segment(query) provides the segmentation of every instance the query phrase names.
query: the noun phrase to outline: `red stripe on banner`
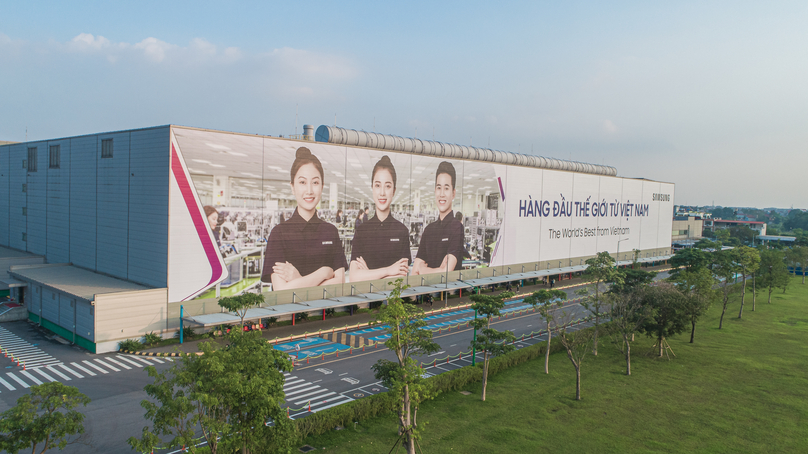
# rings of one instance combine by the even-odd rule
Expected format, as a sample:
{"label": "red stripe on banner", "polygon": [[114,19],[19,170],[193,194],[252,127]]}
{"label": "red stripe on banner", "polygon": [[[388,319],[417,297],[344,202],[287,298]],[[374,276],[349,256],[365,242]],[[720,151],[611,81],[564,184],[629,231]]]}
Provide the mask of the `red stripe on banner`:
{"label": "red stripe on banner", "polygon": [[207,231],[208,227],[197,207],[189,181],[180,162],[180,159],[176,151],[174,144],[172,142],[172,161],[171,168],[180,190],[189,213],[191,216],[198,236],[201,242],[212,269],[212,275],[206,287],[213,283],[217,278],[221,276],[222,268],[219,259],[219,254]]}

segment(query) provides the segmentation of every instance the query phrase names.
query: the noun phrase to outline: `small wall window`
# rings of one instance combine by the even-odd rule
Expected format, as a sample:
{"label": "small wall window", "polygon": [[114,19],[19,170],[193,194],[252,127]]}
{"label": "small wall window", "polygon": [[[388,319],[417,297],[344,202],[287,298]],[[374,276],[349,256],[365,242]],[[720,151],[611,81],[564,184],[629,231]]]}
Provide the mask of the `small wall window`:
{"label": "small wall window", "polygon": [[56,294],[54,293],[52,293],[52,299],[55,300],[56,298]]}
{"label": "small wall window", "polygon": [[101,158],[112,158],[113,156],[113,139],[103,139],[102,142]]}
{"label": "small wall window", "polygon": [[49,169],[56,169],[60,168],[60,145],[53,145],[49,147]]}
{"label": "small wall window", "polygon": [[23,193],[27,192],[27,184],[23,183],[22,186],[22,191]]}
{"label": "small wall window", "polygon": [[23,216],[27,216],[27,207],[22,207],[22,214]]}
{"label": "small wall window", "polygon": [[90,311],[89,311],[91,316],[94,315],[94,307],[90,307]]}
{"label": "small wall window", "polygon": [[22,167],[23,169],[27,169],[27,160],[22,160]]}
{"label": "small wall window", "polygon": [[22,235],[22,240],[23,242],[27,242],[27,233],[23,232]]}
{"label": "small wall window", "polygon": [[27,170],[30,172],[37,172],[37,147],[29,147],[28,149]]}

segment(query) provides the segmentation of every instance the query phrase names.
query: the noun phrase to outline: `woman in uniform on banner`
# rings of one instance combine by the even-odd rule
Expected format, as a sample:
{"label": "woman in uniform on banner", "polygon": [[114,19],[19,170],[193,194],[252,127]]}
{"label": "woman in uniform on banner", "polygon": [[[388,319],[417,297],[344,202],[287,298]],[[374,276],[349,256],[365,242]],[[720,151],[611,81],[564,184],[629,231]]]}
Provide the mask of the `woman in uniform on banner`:
{"label": "woman in uniform on banner", "polygon": [[316,208],[320,202],[324,185],[324,174],[321,162],[308,148],[301,147],[296,150],[296,157],[290,172],[292,190],[297,202],[297,207],[291,218],[275,227],[270,233],[266,248],[262,277],[262,282],[271,282],[273,290],[282,290],[344,283],[347,264],[337,228],[332,224],[321,220],[318,216]]}
{"label": "woman in uniform on banner", "polygon": [[391,215],[391,205],[395,194],[397,181],[395,169],[389,157],[385,155],[374,166],[371,178],[372,194],[375,205],[375,215],[357,227],[353,241],[349,276],[351,282],[355,282],[396,277],[404,277],[408,273],[411,254],[409,247],[409,230]]}
{"label": "woman in uniform on banner", "polygon": [[452,204],[456,194],[456,173],[452,164],[444,160],[439,165],[436,171],[435,194],[436,204],[439,214],[439,219],[431,223],[425,228],[413,266],[412,275],[438,273],[462,269],[462,260],[464,253],[464,229],[462,223],[456,219],[452,209]]}

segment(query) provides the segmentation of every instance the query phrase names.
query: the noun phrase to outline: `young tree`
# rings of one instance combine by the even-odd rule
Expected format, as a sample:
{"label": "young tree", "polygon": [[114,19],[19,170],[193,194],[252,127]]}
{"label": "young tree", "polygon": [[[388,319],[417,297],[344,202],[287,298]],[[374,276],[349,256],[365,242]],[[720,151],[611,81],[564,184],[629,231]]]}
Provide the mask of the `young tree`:
{"label": "young tree", "polygon": [[790,280],[788,269],[784,262],[784,252],[776,250],[765,250],[761,252],[760,275],[761,286],[768,290],[768,303],[771,303],[771,296],[775,288],[785,288]]}
{"label": "young tree", "polygon": [[732,250],[720,250],[713,253],[712,257],[711,270],[712,274],[721,282],[722,300],[722,311],[719,324],[719,329],[722,329],[724,316],[726,312],[730,296],[736,289],[733,282],[738,271],[738,267]]}
{"label": "young tree", "polygon": [[708,252],[703,249],[693,247],[695,248],[686,248],[676,251],[670,261],[671,266],[674,268],[670,273],[671,276],[676,276],[679,272],[686,271],[692,271],[699,268],[706,268],[710,263],[710,257]]}
{"label": "young tree", "polygon": [[705,268],[698,268],[691,271],[685,271],[681,272],[676,276],[670,278],[670,282],[686,296],[686,298],[684,310],[691,323],[691,332],[690,343],[694,343],[695,328],[698,320],[709,308],[711,304],[718,296],[718,291],[714,288],[716,281],[712,274]]}
{"label": "young tree", "polygon": [[240,325],[243,332],[244,320],[247,310],[264,302],[264,298],[262,294],[248,293],[244,293],[236,296],[222,298],[218,301],[218,305],[230,312],[232,312],[239,316],[241,320]]}
{"label": "young tree", "polygon": [[514,292],[503,292],[495,296],[478,294],[470,296],[473,303],[472,307],[481,318],[476,318],[469,323],[476,329],[481,331],[476,336],[471,345],[474,350],[483,352],[483,371],[481,400],[485,401],[490,358],[515,350],[512,344],[515,340],[513,333],[509,331],[500,332],[490,327],[493,317],[500,316],[505,304],[505,300],[513,296]]}
{"label": "young tree", "polygon": [[607,251],[599,252],[596,257],[588,259],[585,262],[588,266],[583,274],[583,278],[587,285],[575,292],[579,295],[583,297],[581,305],[591,312],[594,316],[595,324],[593,338],[593,354],[597,356],[598,338],[598,332],[600,328],[600,318],[603,314],[606,306],[606,299],[602,298],[601,284],[609,283],[619,286],[623,284],[623,276],[615,267],[616,261]]}
{"label": "young tree", "polygon": [[635,333],[639,331],[650,314],[650,309],[642,304],[641,293],[641,288],[630,292],[612,293],[608,296],[611,300],[609,305],[610,309],[611,322],[609,331],[613,342],[623,354],[626,361],[626,375],[631,375],[631,343]]}
{"label": "young tree", "polygon": [[199,345],[204,354],[183,357],[168,370],[159,373],[151,366],[147,368],[148,374],[156,379],[144,388],[151,399],[140,402],[146,410],[145,418],[152,422],[152,428],[144,427],[141,439],[131,437],[128,442],[132,448],[146,452],[155,449],[183,447],[192,452],[199,452],[194,434],[196,427],[200,428],[207,445],[202,451],[214,454],[225,452],[229,453],[288,452],[295,440],[295,427],[281,407],[284,401],[283,385],[284,379],[283,372],[292,370],[292,364],[286,354],[274,349],[257,332],[231,333],[228,338],[229,344],[220,349],[215,343],[206,342]]}
{"label": "young tree", "polygon": [[745,300],[747,275],[749,273],[753,273],[758,269],[760,262],[759,250],[746,246],[741,246],[734,249],[733,251],[737,265],[742,276],[741,303],[738,318],[742,318],[742,316]]}
{"label": "young tree", "polygon": [[85,406],[91,401],[75,387],[63,385],[59,382],[50,382],[32,386],[29,393],[18,398],[15,406],[0,415],[0,450],[15,454],[22,450],[30,450],[34,454],[43,453],[52,448],[62,449],[71,444],[88,444],[85,436],[83,423],[85,415],[73,409],[80,405]]}
{"label": "young tree", "polygon": [[808,270],[808,247],[802,246],[794,246],[786,251],[786,258],[789,264],[794,270],[794,275],[796,276],[798,265],[802,270],[802,284],[805,284],[805,275]]}
{"label": "young tree", "polygon": [[573,322],[578,318],[579,314],[572,310],[568,311],[562,310],[561,315],[558,319],[560,323],[559,332],[559,339],[566,352],[568,358],[571,362],[576,372],[576,400],[581,400],[581,371],[582,363],[586,355],[590,350],[595,329],[573,329]]}
{"label": "young tree", "polygon": [[642,304],[650,310],[650,315],[642,326],[641,331],[645,332],[648,336],[656,339],[659,358],[664,355],[668,338],[684,331],[689,319],[686,309],[686,302],[683,294],[669,283],[660,283],[659,285],[644,287],[641,291]]}
{"label": "young tree", "polygon": [[548,338],[545,355],[545,373],[549,375],[549,359],[552,337],[552,333],[558,329],[557,316],[558,318],[557,309],[563,308],[563,300],[567,300],[567,293],[561,290],[552,289],[550,290],[542,289],[524,298],[524,302],[530,304],[539,311],[540,316],[544,319],[547,329]]}
{"label": "young tree", "polygon": [[387,326],[386,331],[391,337],[385,341],[385,346],[396,354],[397,362],[381,359],[372,366],[376,378],[382,381],[395,397],[395,408],[399,421],[399,435],[404,438],[404,446],[408,454],[415,454],[415,444],[419,435],[417,424],[417,414],[420,403],[434,395],[432,388],[423,378],[421,370],[413,356],[430,354],[438,351],[439,345],[432,340],[432,333],[427,327],[423,311],[414,305],[404,304],[400,293],[409,287],[403,284],[403,279],[397,279],[387,299],[387,305],[382,307],[376,319],[377,323]]}

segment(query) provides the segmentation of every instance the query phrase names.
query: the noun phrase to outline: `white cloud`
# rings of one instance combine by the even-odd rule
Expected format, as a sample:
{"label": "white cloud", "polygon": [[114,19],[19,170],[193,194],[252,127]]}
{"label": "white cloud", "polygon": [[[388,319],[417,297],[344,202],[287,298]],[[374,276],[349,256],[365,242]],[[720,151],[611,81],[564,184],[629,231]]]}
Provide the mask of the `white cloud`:
{"label": "white cloud", "polygon": [[618,130],[615,124],[610,120],[606,119],[607,120],[604,120],[602,125],[603,131],[607,133],[608,134],[616,134]]}
{"label": "white cloud", "polygon": [[136,49],[142,50],[145,56],[150,60],[158,63],[163,61],[168,51],[178,48],[178,46],[170,44],[164,41],[151,37],[149,37],[138,43],[133,46]]}
{"label": "white cloud", "polygon": [[111,45],[110,41],[106,38],[102,36],[96,36],[86,33],[81,33],[75,37],[68,43],[68,47],[73,50],[83,51],[94,50],[99,50],[110,47]]}

